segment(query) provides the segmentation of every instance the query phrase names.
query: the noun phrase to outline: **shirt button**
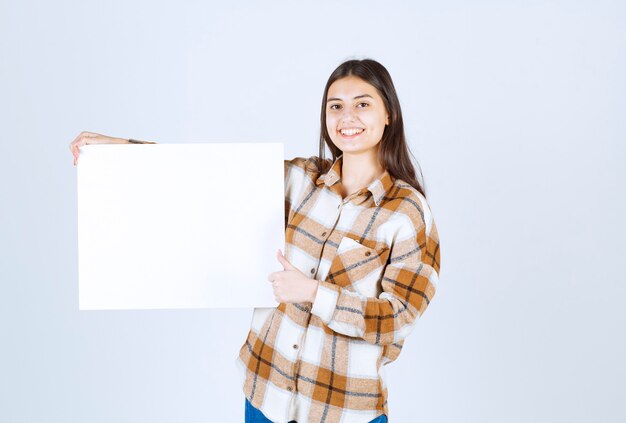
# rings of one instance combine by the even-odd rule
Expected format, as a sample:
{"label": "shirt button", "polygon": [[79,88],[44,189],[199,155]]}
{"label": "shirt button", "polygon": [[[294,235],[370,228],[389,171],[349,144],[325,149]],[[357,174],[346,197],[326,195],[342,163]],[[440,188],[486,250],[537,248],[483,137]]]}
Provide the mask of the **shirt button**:
{"label": "shirt button", "polygon": [[323,232],[321,235],[322,237],[326,236],[327,232]]}
{"label": "shirt button", "polygon": [[368,250],[366,253],[365,251],[365,256],[370,256],[371,254],[370,250],[369,252]]}
{"label": "shirt button", "polygon": [[293,347],[293,349],[297,350],[298,349],[298,345],[296,344],[294,344]]}
{"label": "shirt button", "polygon": [[287,389],[289,392],[293,391],[293,388],[290,386],[288,386]]}
{"label": "shirt button", "polygon": [[315,272],[315,268],[312,268],[310,271],[311,274],[314,274]]}

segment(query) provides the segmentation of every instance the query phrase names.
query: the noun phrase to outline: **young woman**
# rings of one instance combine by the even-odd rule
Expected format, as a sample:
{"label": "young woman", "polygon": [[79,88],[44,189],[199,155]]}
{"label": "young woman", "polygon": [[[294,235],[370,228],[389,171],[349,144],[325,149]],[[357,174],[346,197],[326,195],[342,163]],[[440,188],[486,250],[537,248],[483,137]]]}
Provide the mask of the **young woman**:
{"label": "young woman", "polygon": [[[318,156],[285,160],[285,256],[278,250],[277,259],[284,270],[271,273],[268,278],[279,305],[275,308],[254,309],[250,330],[237,358],[242,374],[246,422],[386,422],[388,413],[386,380],[383,367],[397,358],[408,335],[434,296],[440,265],[439,237],[423,189],[416,177],[405,138],[400,104],[389,73],[379,62],[367,59],[345,61],[331,74],[324,91],[321,110],[321,130]],[[111,142],[124,143],[130,141],[84,132],[69,145],[77,161],[79,147],[84,144]],[[326,146],[333,158],[325,159]]]}

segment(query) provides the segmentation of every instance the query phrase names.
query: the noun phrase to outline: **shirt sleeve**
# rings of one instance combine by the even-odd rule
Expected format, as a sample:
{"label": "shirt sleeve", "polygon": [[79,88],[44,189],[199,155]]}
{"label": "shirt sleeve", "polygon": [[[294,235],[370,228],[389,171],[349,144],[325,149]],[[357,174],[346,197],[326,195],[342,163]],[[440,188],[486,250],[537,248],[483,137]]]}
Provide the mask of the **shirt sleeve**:
{"label": "shirt sleeve", "polygon": [[291,215],[291,208],[304,186],[304,176],[307,165],[307,159],[300,157],[296,157],[294,158],[284,160],[284,200],[285,198],[284,208],[285,228],[287,227],[287,223]]}
{"label": "shirt sleeve", "polygon": [[292,214],[292,208],[305,190],[307,186],[314,183],[320,173],[317,169],[315,162],[320,159],[316,156],[310,156],[309,158],[299,157],[284,160],[284,172],[285,216],[285,229]]}
{"label": "shirt sleeve", "polygon": [[362,338],[369,343],[381,345],[388,345],[402,340],[411,333],[418,317],[422,315],[434,296],[439,273],[440,258],[438,233],[430,211],[421,210],[407,214],[407,224],[401,226],[390,249],[389,258],[384,269],[381,282],[382,291],[378,297],[368,297],[358,292],[344,288],[327,281],[320,281],[311,312],[322,320],[329,328],[343,335]]}

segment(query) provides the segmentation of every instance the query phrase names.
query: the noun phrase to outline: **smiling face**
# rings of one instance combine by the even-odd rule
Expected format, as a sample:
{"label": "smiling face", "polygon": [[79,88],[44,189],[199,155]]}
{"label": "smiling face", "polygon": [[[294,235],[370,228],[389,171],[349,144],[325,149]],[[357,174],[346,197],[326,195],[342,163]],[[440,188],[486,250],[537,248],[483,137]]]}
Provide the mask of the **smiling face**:
{"label": "smiling face", "polygon": [[344,155],[355,154],[372,154],[376,157],[378,146],[383,134],[385,127],[389,122],[389,116],[382,98],[374,86],[355,76],[349,76],[337,80],[331,84],[328,90],[326,108],[326,127],[333,144],[342,151]]}

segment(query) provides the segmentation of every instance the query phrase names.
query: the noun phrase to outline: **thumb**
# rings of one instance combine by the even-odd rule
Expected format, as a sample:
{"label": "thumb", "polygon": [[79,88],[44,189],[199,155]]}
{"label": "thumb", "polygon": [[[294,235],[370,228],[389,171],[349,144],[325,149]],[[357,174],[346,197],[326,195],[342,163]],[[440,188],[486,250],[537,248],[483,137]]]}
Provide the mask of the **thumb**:
{"label": "thumb", "polygon": [[279,261],[286,271],[287,270],[298,270],[285,258],[280,249],[277,252],[277,257]]}

